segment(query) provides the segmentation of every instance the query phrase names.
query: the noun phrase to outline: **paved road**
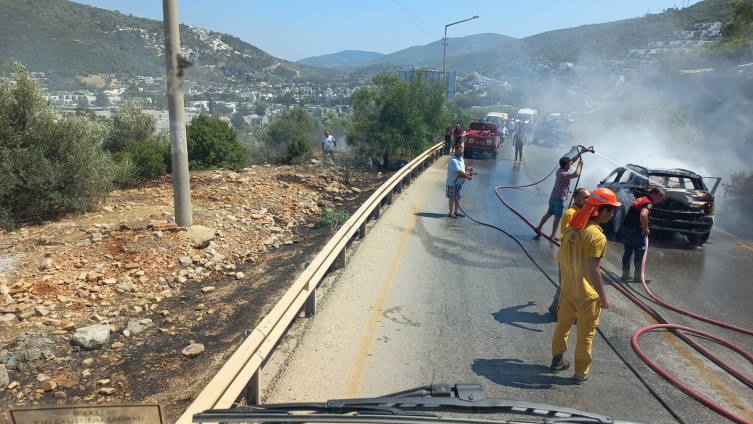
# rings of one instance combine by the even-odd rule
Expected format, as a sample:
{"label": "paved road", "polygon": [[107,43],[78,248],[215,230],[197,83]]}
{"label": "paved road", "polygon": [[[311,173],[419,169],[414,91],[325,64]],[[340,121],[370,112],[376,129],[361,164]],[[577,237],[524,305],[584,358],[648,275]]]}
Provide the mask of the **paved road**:
{"label": "paved road", "polygon": [[[547,311],[554,289],[511,239],[496,231],[476,224],[466,218],[448,219],[444,190],[447,156],[433,165],[401,195],[374,226],[319,305],[318,315],[311,323],[266,397],[267,402],[297,401],[359,396],[375,396],[434,382],[482,382],[488,396],[562,405],[643,422],[676,422],[600,337],[596,335],[591,378],[583,387],[570,384],[571,370],[556,375],[549,372],[551,336],[555,323]],[[753,253],[732,235],[717,230],[703,248],[690,249],[680,237],[666,237],[653,244],[648,265],[653,292],[670,303],[744,327],[753,327],[753,288],[749,276],[753,271]],[[480,174],[466,185],[462,206],[475,219],[500,226],[519,238],[550,275],[556,275],[555,246],[545,240],[535,240],[532,231],[502,205],[492,190],[497,185],[526,183],[540,179],[553,168],[564,150],[526,145],[524,162],[514,162],[511,144],[505,143],[498,159],[482,158],[467,160]],[[671,336],[660,332],[644,335],[641,346],[656,362],[713,401],[753,422],[753,392]],[[687,423],[722,422],[723,418],[696,403],[656,375],[637,358],[628,344],[634,331],[654,322],[612,287],[606,288],[613,307],[602,314],[601,328],[622,353]],[[532,220],[538,220],[545,211],[552,180],[540,186],[506,191],[504,197]],[[659,308],[667,320],[719,334],[753,353],[753,338],[713,327]],[[734,355],[704,340],[703,344],[746,374],[753,377],[753,367]],[[610,243],[605,266],[619,270],[622,245]]]}

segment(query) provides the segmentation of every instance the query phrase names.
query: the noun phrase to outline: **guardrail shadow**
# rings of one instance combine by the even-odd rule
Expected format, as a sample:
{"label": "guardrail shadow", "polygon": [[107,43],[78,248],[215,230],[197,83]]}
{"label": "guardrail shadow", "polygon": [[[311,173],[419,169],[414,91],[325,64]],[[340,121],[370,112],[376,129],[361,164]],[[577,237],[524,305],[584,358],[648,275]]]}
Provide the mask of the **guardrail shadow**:
{"label": "guardrail shadow", "polygon": [[414,214],[417,216],[427,218],[447,218],[449,214],[445,213],[439,213],[423,212],[422,212]]}
{"label": "guardrail shadow", "polygon": [[536,312],[522,311],[520,310],[537,304],[530,300],[526,305],[518,305],[504,308],[499,311],[492,314],[496,321],[515,327],[535,332],[542,332],[543,330],[535,328],[530,328],[522,325],[519,323],[538,324],[543,324],[556,322],[556,318],[552,315],[546,312],[544,313]]}
{"label": "guardrail shadow", "polygon": [[524,389],[550,389],[556,385],[573,385],[574,381],[570,378],[551,373],[552,372],[548,366],[541,364],[529,364],[520,359],[508,358],[501,359],[476,359],[471,366],[471,370],[478,375],[486,378],[495,384],[510,387]]}

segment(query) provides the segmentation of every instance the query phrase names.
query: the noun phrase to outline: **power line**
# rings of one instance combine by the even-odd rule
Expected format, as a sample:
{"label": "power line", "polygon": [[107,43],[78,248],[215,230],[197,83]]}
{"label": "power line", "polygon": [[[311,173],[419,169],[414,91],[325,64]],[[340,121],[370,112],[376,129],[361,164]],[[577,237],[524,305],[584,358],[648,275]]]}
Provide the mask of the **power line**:
{"label": "power line", "polygon": [[418,24],[407,12],[396,0],[391,0],[394,5],[399,9],[404,16],[408,19],[420,30],[430,37],[434,37],[434,35],[430,33],[425,29]]}
{"label": "power line", "polygon": [[402,4],[407,11],[422,25],[429,32],[436,37],[440,36],[433,31],[432,31],[431,27],[425,24],[415,12],[409,7],[408,3],[404,0],[397,0],[398,2]]}

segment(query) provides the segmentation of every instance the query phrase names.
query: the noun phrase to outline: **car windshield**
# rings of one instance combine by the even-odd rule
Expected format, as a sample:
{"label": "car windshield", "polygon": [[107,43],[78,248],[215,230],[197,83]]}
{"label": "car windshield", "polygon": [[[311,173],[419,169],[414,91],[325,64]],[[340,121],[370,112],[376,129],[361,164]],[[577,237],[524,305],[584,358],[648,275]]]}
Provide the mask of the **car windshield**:
{"label": "car windshield", "polygon": [[531,120],[532,116],[532,114],[518,114],[517,117],[517,119],[525,121],[527,121]]}

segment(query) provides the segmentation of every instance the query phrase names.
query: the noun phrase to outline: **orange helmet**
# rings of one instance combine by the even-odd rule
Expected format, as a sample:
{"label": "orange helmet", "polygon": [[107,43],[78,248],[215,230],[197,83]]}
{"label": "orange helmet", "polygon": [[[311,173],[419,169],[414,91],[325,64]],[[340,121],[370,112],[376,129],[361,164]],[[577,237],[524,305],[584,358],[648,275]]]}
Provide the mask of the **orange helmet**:
{"label": "orange helmet", "polygon": [[611,205],[616,207],[621,206],[621,202],[617,201],[615,193],[609,189],[605,188],[599,188],[593,191],[592,191],[588,201],[589,204],[598,205]]}
{"label": "orange helmet", "polygon": [[609,189],[605,188],[598,188],[592,192],[586,204],[574,214],[568,224],[570,226],[576,229],[580,229],[584,228],[591,217],[598,215],[598,209],[600,205],[611,205],[616,207],[621,206],[621,203],[617,201],[615,193]]}

